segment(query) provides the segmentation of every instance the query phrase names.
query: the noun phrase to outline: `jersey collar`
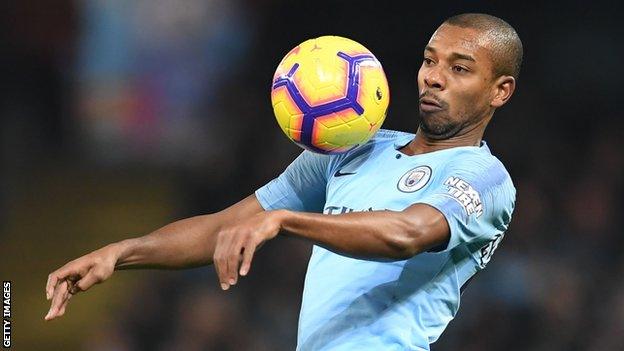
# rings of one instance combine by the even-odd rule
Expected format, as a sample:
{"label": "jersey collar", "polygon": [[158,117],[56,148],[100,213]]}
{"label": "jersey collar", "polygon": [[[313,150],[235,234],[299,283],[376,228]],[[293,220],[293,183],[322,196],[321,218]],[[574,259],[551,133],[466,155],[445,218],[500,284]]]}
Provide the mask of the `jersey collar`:
{"label": "jersey collar", "polygon": [[[405,146],[411,142],[415,136],[414,134],[405,134],[395,139],[394,144],[394,149],[397,150]],[[443,150],[438,151],[453,150],[462,149],[466,148],[471,149],[476,149],[482,152],[492,154],[485,140],[481,140],[480,146],[465,146],[455,147]]]}

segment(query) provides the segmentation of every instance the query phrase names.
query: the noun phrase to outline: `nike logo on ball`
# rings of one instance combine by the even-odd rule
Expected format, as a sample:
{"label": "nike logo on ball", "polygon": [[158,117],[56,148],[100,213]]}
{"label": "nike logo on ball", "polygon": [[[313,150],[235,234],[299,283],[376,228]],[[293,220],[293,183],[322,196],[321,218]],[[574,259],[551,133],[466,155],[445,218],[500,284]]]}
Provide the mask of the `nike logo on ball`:
{"label": "nike logo on ball", "polygon": [[343,173],[339,170],[337,170],[334,175],[334,177],[346,176],[347,175],[353,175],[357,173],[355,172],[347,172]]}

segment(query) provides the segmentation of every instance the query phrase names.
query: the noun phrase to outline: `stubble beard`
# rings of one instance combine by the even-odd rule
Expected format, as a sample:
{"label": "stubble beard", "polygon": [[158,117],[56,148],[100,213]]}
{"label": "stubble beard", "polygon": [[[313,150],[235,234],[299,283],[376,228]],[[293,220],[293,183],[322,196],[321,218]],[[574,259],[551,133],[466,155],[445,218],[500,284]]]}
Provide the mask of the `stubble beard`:
{"label": "stubble beard", "polygon": [[424,113],[419,111],[420,118],[419,127],[426,136],[434,140],[444,140],[452,138],[462,130],[463,124],[459,122],[452,121],[445,110],[429,113]]}

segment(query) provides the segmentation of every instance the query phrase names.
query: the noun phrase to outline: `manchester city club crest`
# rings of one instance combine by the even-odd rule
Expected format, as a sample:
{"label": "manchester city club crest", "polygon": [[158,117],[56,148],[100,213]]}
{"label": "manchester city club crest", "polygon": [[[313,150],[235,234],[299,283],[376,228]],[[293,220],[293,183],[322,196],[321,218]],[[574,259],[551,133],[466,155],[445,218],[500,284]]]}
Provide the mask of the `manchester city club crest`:
{"label": "manchester city club crest", "polygon": [[430,167],[426,166],[419,166],[408,171],[400,178],[398,182],[397,187],[400,191],[408,193],[414,192],[423,188],[428,182],[431,176],[432,171]]}

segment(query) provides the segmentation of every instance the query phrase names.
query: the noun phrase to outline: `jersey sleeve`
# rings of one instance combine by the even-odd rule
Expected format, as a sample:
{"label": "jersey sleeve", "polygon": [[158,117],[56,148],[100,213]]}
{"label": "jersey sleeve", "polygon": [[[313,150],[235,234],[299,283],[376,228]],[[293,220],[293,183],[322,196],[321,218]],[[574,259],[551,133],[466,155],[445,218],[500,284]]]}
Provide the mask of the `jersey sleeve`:
{"label": "jersey sleeve", "polygon": [[295,211],[316,212],[322,212],[325,202],[327,181],[330,164],[331,156],[327,155],[318,154],[308,151],[303,151],[279,176],[257,190],[255,194],[260,203],[265,210],[286,209]]}
{"label": "jersey sleeve", "polygon": [[515,203],[515,189],[510,177],[500,162],[476,162],[465,163],[463,167],[450,167],[440,178],[437,182],[437,187],[420,202],[434,207],[444,215],[450,227],[450,237],[447,246],[439,249],[446,252],[462,244],[485,243],[501,238],[510,223]]}

